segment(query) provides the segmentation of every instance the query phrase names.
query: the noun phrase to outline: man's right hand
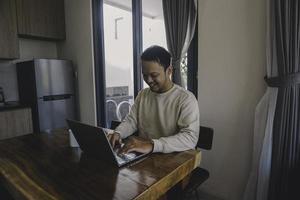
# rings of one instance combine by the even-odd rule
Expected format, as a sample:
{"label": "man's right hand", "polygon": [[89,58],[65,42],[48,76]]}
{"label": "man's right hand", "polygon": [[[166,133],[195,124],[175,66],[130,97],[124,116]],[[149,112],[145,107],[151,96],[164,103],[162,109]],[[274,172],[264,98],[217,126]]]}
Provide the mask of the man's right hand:
{"label": "man's right hand", "polygon": [[122,144],[122,140],[120,134],[116,132],[111,133],[113,134],[108,134],[107,137],[113,149],[116,145],[120,145]]}

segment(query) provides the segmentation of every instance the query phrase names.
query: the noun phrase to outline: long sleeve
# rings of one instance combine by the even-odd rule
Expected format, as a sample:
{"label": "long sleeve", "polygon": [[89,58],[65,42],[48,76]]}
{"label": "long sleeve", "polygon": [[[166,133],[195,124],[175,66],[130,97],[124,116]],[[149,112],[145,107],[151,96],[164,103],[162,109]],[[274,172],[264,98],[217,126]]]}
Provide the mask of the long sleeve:
{"label": "long sleeve", "polygon": [[138,110],[140,99],[140,93],[139,93],[135,100],[134,104],[133,104],[129,113],[125,118],[123,122],[115,129],[115,131],[119,132],[121,136],[121,138],[125,138],[131,135],[138,130]]}
{"label": "long sleeve", "polygon": [[179,130],[176,134],[166,137],[162,137],[158,139],[153,139],[154,143],[154,152],[161,152],[166,153],[183,151],[195,148],[198,140],[199,134],[199,114],[198,103],[194,96],[189,96],[189,98],[183,102],[181,106],[179,118],[177,122],[177,126]]}

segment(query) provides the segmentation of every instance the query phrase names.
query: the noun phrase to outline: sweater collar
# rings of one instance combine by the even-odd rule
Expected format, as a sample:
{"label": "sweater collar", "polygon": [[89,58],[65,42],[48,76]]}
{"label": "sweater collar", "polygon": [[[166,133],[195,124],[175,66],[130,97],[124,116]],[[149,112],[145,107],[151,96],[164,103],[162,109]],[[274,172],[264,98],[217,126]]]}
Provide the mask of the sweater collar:
{"label": "sweater collar", "polygon": [[178,87],[174,82],[172,86],[170,89],[163,93],[157,93],[150,90],[151,93],[156,96],[165,96],[169,94],[173,91],[174,91],[176,87]]}

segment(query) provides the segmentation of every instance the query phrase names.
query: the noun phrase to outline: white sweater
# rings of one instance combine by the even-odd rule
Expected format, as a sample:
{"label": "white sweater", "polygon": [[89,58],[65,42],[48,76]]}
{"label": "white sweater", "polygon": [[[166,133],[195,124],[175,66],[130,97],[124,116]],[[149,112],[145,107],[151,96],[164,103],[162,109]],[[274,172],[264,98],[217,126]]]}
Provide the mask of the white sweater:
{"label": "white sweater", "polygon": [[192,93],[179,86],[174,84],[174,85],[171,89],[164,93],[157,93],[153,92],[148,88],[140,91],[129,113],[124,120],[116,129],[120,134],[122,138],[126,138],[138,130],[140,137],[153,139],[154,145],[153,152],[161,152],[166,153],[183,151],[195,148],[199,134],[199,113],[198,102]]}

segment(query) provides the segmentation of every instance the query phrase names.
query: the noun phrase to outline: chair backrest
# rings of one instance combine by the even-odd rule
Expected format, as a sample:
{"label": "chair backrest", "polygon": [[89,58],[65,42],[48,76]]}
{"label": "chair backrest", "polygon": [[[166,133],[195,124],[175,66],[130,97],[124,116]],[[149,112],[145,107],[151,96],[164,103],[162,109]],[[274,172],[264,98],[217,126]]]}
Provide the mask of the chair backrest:
{"label": "chair backrest", "polygon": [[196,147],[203,149],[210,150],[212,147],[213,136],[213,132],[214,132],[212,128],[201,126],[200,125],[199,137]]}

